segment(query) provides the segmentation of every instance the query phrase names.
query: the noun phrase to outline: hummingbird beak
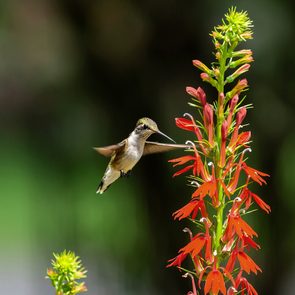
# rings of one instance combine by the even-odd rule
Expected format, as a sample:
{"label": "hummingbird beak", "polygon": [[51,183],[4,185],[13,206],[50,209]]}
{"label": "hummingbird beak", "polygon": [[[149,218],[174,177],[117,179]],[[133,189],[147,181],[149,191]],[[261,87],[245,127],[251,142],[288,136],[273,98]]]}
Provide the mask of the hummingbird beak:
{"label": "hummingbird beak", "polygon": [[165,137],[171,141],[175,143],[176,143],[173,139],[168,136],[160,131],[161,130],[156,130],[155,132],[163,136],[164,137]]}

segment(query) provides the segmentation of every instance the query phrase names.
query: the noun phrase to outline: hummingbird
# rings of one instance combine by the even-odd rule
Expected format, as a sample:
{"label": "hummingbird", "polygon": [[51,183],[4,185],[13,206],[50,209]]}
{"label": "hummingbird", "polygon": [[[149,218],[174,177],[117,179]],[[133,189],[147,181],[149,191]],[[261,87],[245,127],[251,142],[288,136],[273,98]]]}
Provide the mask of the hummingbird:
{"label": "hummingbird", "polygon": [[[112,157],[108,165],[96,192],[97,193],[101,194],[106,191],[108,187],[120,177],[128,176],[133,168],[141,158],[144,155],[169,151],[180,148],[185,149],[191,147],[183,144],[176,144],[174,140],[159,130],[157,124],[150,118],[145,117],[138,120],[134,129],[126,139],[117,144],[103,147],[94,147],[94,150],[106,157]],[[155,133],[159,134],[173,142],[175,144],[170,144],[147,141],[147,137]]]}

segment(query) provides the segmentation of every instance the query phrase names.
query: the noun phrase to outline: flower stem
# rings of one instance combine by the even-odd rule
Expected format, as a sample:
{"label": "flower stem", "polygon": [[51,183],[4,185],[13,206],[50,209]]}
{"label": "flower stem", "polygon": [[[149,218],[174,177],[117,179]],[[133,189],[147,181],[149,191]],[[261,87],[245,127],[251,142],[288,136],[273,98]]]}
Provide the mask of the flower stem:
{"label": "flower stem", "polygon": [[[224,80],[225,75],[227,55],[227,43],[223,43],[221,51],[221,56],[219,64],[219,75],[217,80],[218,82],[217,86],[218,96],[218,101],[216,113],[217,120],[216,129],[216,140],[217,146],[215,154],[215,160],[216,174],[217,180],[220,180],[221,180],[223,169],[219,166],[221,154],[221,150],[222,140],[221,132],[222,124],[224,120],[224,92],[225,78]],[[224,198],[223,189],[220,181],[218,181],[218,194],[219,206],[217,209],[216,222],[217,222],[216,227],[214,246],[214,249],[218,256],[221,252],[220,241],[223,233],[222,228],[223,230],[223,214],[225,205],[224,202]],[[219,265],[219,258],[217,261],[217,265]]]}

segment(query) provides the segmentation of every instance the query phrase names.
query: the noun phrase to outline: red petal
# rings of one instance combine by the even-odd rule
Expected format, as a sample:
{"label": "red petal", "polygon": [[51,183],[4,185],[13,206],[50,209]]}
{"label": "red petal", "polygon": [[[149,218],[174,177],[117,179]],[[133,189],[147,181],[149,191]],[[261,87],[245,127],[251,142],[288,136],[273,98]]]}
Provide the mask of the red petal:
{"label": "red petal", "polygon": [[195,130],[194,125],[192,121],[184,118],[176,118],[175,120],[177,127],[181,128],[181,129],[189,131],[193,131]]}
{"label": "red petal", "polygon": [[191,253],[192,257],[194,257],[199,254],[199,253],[202,249],[203,248],[206,241],[206,240],[204,237],[204,236],[197,235],[195,238],[184,247],[180,249],[181,252],[186,253],[186,254]]}
{"label": "red petal", "polygon": [[197,159],[193,156],[187,155],[188,156],[184,156],[177,158],[169,160],[168,162],[175,163],[177,164],[173,164],[173,167],[180,165],[182,165],[188,162],[189,161]]}
{"label": "red petal", "polygon": [[239,145],[244,145],[250,141],[251,135],[251,131],[246,131],[248,132],[243,132],[240,134],[239,135],[236,143],[237,147]]}
{"label": "red petal", "polygon": [[270,213],[271,209],[269,205],[264,202],[259,196],[253,193],[251,193],[251,194],[255,201],[258,205],[262,209],[268,213]]}
{"label": "red petal", "polygon": [[180,170],[173,174],[173,177],[180,175],[186,172],[194,167],[194,165],[190,165]]}
{"label": "red petal", "polygon": [[261,177],[269,177],[269,175],[265,173],[264,173],[246,165],[245,161],[242,165],[242,167],[248,176],[250,176],[253,180],[261,185],[264,184],[266,184],[266,181]]}
{"label": "red petal", "polygon": [[181,253],[174,258],[169,260],[168,262],[172,262],[165,267],[168,267],[175,266],[180,267],[181,265],[181,264],[186,257],[188,255],[185,253]]}
{"label": "red petal", "polygon": [[246,272],[249,274],[251,271],[256,274],[257,274],[257,271],[263,272],[262,271],[256,263],[244,252],[240,252],[242,251],[238,252],[238,259],[240,263],[241,268]]}

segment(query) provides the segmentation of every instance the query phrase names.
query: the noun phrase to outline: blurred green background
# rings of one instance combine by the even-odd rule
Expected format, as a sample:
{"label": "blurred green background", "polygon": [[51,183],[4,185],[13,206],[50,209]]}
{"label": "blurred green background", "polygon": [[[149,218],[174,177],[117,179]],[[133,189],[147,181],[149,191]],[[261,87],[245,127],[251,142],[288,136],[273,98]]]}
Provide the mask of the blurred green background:
{"label": "blurred green background", "polygon": [[[108,160],[96,154],[90,147],[117,143],[131,132],[138,118],[148,115],[157,122],[161,130],[179,142],[187,141],[189,134],[174,127],[174,118],[192,110],[187,104],[189,98],[184,87],[203,85],[210,96],[210,89],[201,83],[198,72],[190,62],[197,58],[207,62],[212,61],[213,46],[208,35],[231,5],[248,11],[254,22],[254,39],[243,46],[253,50],[255,60],[247,77],[250,85],[247,102],[254,103],[255,108],[248,113],[247,120],[253,133],[253,150],[249,164],[272,175],[268,187],[254,188],[272,207],[272,213],[268,216],[261,212],[254,214],[252,224],[257,231],[262,249],[255,258],[264,271],[260,276],[252,278],[260,294],[294,294],[295,262],[294,254],[295,238],[295,196],[294,69],[294,38],[295,14],[292,1],[266,0],[233,1],[159,0],[134,1],[128,0],[69,1],[53,0],[0,0],[0,181],[1,203],[0,226],[0,294],[54,294],[49,282],[44,279],[53,251],[72,250],[79,255],[89,272],[86,282],[90,294],[127,295],[139,294],[172,295],[186,294],[190,289],[189,280],[183,279],[177,270],[165,268],[166,263],[188,239],[182,231],[184,223],[172,220],[171,214],[188,200],[190,193],[184,178],[171,179],[173,170],[167,160],[181,154],[181,152],[145,157],[134,169],[132,178],[119,180],[101,198],[94,194]],[[152,139],[163,140],[155,135]]]}

